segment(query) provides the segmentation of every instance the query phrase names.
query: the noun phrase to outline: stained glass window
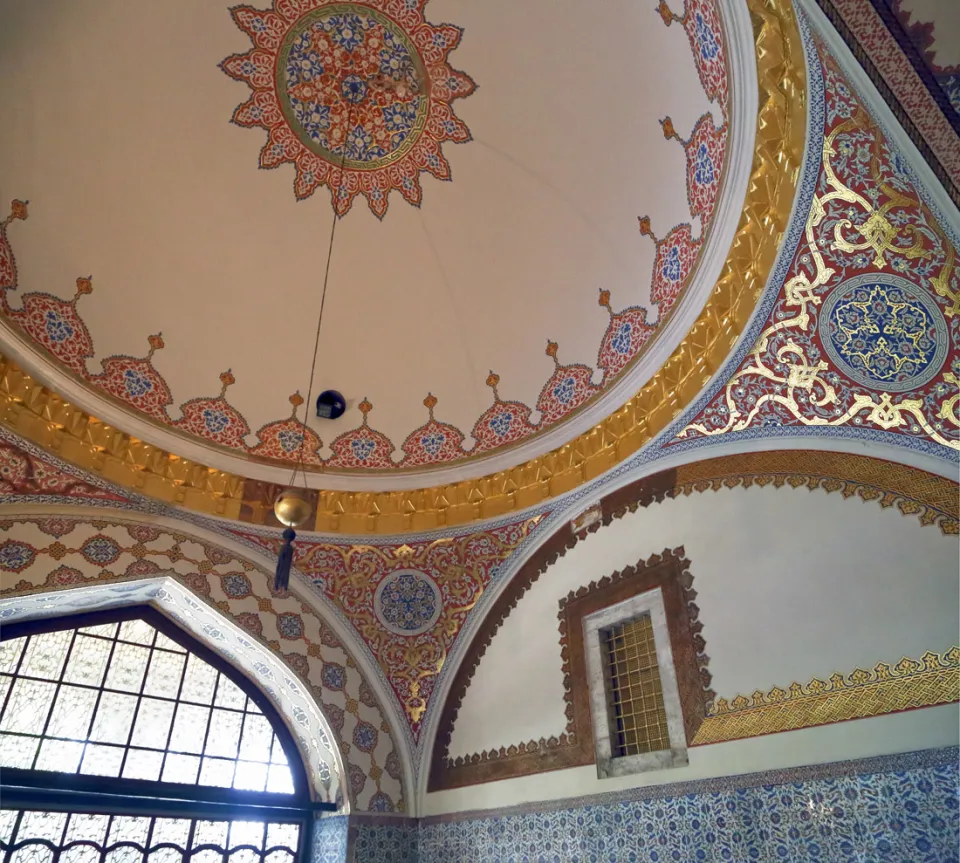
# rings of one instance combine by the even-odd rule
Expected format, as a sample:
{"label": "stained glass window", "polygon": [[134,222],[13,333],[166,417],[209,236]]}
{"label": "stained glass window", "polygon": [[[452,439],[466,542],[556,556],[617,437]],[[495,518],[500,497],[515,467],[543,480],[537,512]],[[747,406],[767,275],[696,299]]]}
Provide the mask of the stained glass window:
{"label": "stained glass window", "polygon": [[53,622],[5,626],[0,643],[0,808],[0,838],[0,862],[14,863],[295,863],[316,809],[334,809],[333,804],[311,804],[301,761],[287,762],[295,745],[272,707],[242,675],[152,609],[130,609]]}

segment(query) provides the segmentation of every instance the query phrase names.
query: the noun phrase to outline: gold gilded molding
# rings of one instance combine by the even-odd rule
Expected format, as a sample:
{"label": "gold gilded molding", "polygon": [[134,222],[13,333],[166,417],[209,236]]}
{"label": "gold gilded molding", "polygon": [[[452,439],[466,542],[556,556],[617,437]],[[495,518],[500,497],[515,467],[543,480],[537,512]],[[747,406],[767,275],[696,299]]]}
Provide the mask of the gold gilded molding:
{"label": "gold gilded molding", "polygon": [[0,422],[20,436],[73,464],[120,486],[165,502],[208,514],[239,519],[244,485],[244,479],[187,460],[146,443],[103,422],[69,403],[31,377],[8,358],[0,354]]}
{"label": "gold gilded molding", "polygon": [[[631,456],[672,421],[720,367],[744,329],[773,264],[789,220],[805,144],[806,124],[805,59],[791,0],[747,0],[755,35],[759,96],[757,127],[751,173],[737,230],[720,277],[695,323],[657,373],[623,406],[593,428],[563,446],[511,469],[468,481],[408,491],[382,492],[319,491],[315,530],[330,533],[391,534],[462,525],[532,506],[574,489]],[[9,358],[0,357],[0,422],[24,437],[84,469],[140,493],[201,512],[262,523],[268,519],[271,501],[252,488],[264,485],[187,460],[119,431],[67,402],[18,368]]]}
{"label": "gold gilded molding", "polygon": [[723,742],[773,733],[789,731],[853,719],[867,718],[914,708],[933,706],[960,701],[960,648],[955,647],[941,655],[929,651],[918,660],[903,658],[895,665],[880,663],[871,671],[857,669],[847,675],[835,674],[826,681],[815,679],[806,684],[793,683],[786,689],[774,688],[765,693],[758,691],[749,697],[739,696],[730,701],[718,699],[697,732],[693,745]]}

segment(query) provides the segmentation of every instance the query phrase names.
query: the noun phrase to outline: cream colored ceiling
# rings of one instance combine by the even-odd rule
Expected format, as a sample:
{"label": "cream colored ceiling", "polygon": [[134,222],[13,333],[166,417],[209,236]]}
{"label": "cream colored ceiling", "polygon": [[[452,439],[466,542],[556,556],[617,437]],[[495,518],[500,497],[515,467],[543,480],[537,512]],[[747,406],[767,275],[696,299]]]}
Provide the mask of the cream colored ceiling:
{"label": "cream colored ceiling", "polygon": [[[611,317],[598,303],[598,289],[610,290],[613,310],[642,305],[658,318],[649,296],[655,243],[638,232],[638,216],[649,215],[657,237],[690,218],[683,146],[665,137],[659,121],[669,115],[679,135],[686,138],[706,111],[723,123],[722,107],[710,104],[700,83],[686,32],[677,22],[668,28],[649,4],[616,0],[600,14],[578,2],[431,0],[424,9],[427,21],[462,26],[464,35],[448,61],[479,84],[475,93],[452,104],[475,140],[442,145],[453,181],[419,175],[424,197],[418,210],[394,192],[381,221],[359,196],[336,230],[314,391],[331,386],[346,394],[349,410],[339,422],[310,421],[326,444],[361,421],[358,403],[366,396],[374,406],[368,420],[397,446],[429,417],[422,400],[430,392],[438,399],[435,416],[466,434],[493,401],[487,372],[499,373],[499,397],[533,407],[555,364],[544,352],[549,338],[558,343],[558,362],[591,366],[595,385],[603,382],[596,355]],[[92,375],[110,355],[146,356],[148,335],[162,332],[165,346],[152,359],[172,391],[171,419],[187,399],[217,396],[225,369],[236,377],[226,396],[253,429],[290,416],[289,394],[307,391],[332,213],[327,189],[295,201],[292,164],[268,171],[256,167],[267,133],[228,122],[250,91],[216,67],[228,55],[249,50],[250,42],[221,2],[178,0],[150,4],[100,0],[66,3],[2,0],[0,45],[0,197],[30,199],[30,219],[8,228],[19,269],[19,295],[38,290],[69,300],[78,276],[93,275],[93,293],[76,306],[92,334],[96,355],[85,364]],[[655,341],[626,389],[610,390],[556,433],[565,441],[611,411],[646,379],[683,334],[678,331]],[[66,393],[102,417],[118,410],[79,385],[65,385]],[[129,413],[120,426],[163,445],[168,430],[143,425]],[[24,344],[28,362],[48,381],[56,369]],[[527,444],[523,458],[557,445],[557,435]],[[702,305],[707,279],[689,302]]]}

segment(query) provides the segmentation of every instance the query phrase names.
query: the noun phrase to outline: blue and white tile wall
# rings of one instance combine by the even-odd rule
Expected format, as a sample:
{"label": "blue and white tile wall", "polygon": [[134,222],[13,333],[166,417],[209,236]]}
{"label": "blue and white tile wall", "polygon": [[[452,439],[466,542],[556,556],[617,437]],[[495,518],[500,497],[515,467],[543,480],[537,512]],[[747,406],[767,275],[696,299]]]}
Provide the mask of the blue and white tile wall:
{"label": "blue and white tile wall", "polygon": [[378,823],[365,820],[351,825],[351,843],[354,862],[373,861],[377,863],[419,863],[418,845],[419,823],[412,819],[404,823]]}
{"label": "blue and white tile wall", "polygon": [[520,807],[497,813],[452,816],[415,822],[351,822],[353,861],[367,863],[513,863],[540,861],[609,863],[686,861],[772,863],[958,863],[960,842],[958,749],[951,748],[685,784],[663,788],[647,787],[620,795]]}
{"label": "blue and white tile wall", "polygon": [[331,815],[314,820],[312,863],[345,863],[347,855],[349,820],[347,815]]}
{"label": "blue and white tile wall", "polygon": [[661,863],[668,861],[818,861],[881,861],[893,863],[944,863],[958,860],[958,772],[956,764],[898,772],[881,773],[628,802],[422,825],[419,840],[419,863],[471,863],[475,861],[595,861]]}

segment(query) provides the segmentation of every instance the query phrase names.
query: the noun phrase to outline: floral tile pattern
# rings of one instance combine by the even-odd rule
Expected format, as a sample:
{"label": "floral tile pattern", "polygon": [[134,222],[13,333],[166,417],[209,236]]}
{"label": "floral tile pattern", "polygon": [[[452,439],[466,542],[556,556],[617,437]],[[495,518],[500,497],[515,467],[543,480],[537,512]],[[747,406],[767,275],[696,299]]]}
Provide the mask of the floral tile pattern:
{"label": "floral tile pattern", "polygon": [[[945,863],[956,860],[960,831],[957,806],[958,768],[954,764],[893,772],[866,774],[669,797],[420,825],[418,860],[424,863],[487,861],[557,861],[561,863],[592,861],[663,863],[670,861],[816,861],[822,863],[873,861],[888,863]],[[379,862],[396,858],[374,853],[356,859]],[[365,847],[378,848],[372,836]]]}

